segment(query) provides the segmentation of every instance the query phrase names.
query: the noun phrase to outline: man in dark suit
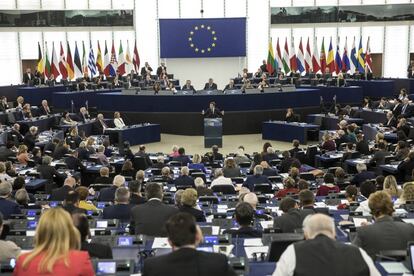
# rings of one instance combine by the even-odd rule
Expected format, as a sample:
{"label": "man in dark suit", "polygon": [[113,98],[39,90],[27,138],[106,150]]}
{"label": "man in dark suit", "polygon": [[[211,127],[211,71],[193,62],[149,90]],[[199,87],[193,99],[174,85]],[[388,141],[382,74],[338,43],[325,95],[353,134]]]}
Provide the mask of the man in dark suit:
{"label": "man in dark suit", "polygon": [[205,90],[217,90],[217,84],[215,83],[214,82],[212,78],[209,78],[208,82],[205,84],[204,89]]}
{"label": "man in dark suit", "polygon": [[164,226],[168,219],[179,211],[177,208],[167,205],[162,202],[163,196],[163,189],[162,185],[155,183],[147,183],[146,188],[146,196],[148,201],[146,203],[133,207],[131,211],[131,232],[135,234],[140,234],[157,237],[164,236],[168,235]]}
{"label": "man in dark suit", "polygon": [[235,213],[236,222],[241,226],[237,229],[226,229],[222,234],[230,234],[234,237],[245,238],[259,238],[262,236],[262,232],[252,227],[252,224],[254,220],[255,212],[253,208],[249,203],[245,202],[241,202],[236,206]]}
{"label": "man in dark suit", "polygon": [[136,152],[135,156],[144,158],[145,159],[145,163],[146,167],[147,168],[152,166],[152,161],[151,161],[149,156],[146,152],[146,148],[145,145],[141,145],[139,146],[139,150],[140,151]]}
{"label": "man in dark suit", "polygon": [[110,177],[109,172],[109,168],[107,167],[102,167],[99,172],[100,174],[100,176],[99,176],[95,179],[94,183],[99,184],[111,184],[113,183],[113,179]]}
{"label": "man in dark suit", "polygon": [[396,128],[397,126],[397,120],[394,115],[390,110],[388,113],[387,111],[386,118],[387,118],[384,124],[382,125],[385,127],[392,128]]}
{"label": "man in dark suit", "polygon": [[46,144],[44,148],[44,152],[49,151],[52,155],[55,150],[57,144],[59,144],[60,140],[59,138],[53,138],[52,141],[51,141],[47,143]]}
{"label": "man in dark suit", "polygon": [[103,219],[116,219],[125,221],[130,220],[131,216],[131,205],[129,204],[130,194],[128,188],[124,187],[118,187],[115,193],[115,199],[114,197],[115,204],[113,205],[108,206],[103,209]]}
{"label": "man in dark suit", "polygon": [[35,76],[31,73],[31,69],[29,68],[27,68],[25,73],[23,75],[23,83],[27,85],[33,85],[33,83]]}
{"label": "man in dark suit", "polygon": [[322,213],[328,215],[329,215],[329,209],[327,208],[317,208],[314,206],[315,202],[315,196],[313,192],[307,189],[306,189],[299,192],[299,196],[300,206],[301,207],[300,212],[302,216],[303,220],[304,219],[309,215],[311,215],[317,213]]}
{"label": "man in dark suit", "polygon": [[38,128],[35,126],[31,126],[29,130],[24,137],[23,143],[28,147],[28,151],[32,151],[35,146],[36,141],[37,137]]}
{"label": "man in dark suit", "polygon": [[22,143],[24,139],[24,137],[20,132],[20,125],[16,123],[17,124],[14,124],[12,128],[8,134],[8,140],[13,141],[16,139],[16,140],[18,143]]}
{"label": "man in dark suit", "polygon": [[203,114],[205,118],[219,118],[223,116],[224,114],[224,112],[219,110],[216,106],[216,103],[214,102],[210,102],[209,107],[205,112],[203,109],[202,114]]}
{"label": "man in dark suit", "polygon": [[124,177],[120,175],[117,175],[114,177],[113,184],[111,187],[101,189],[99,193],[98,200],[99,201],[114,201],[115,197],[115,194],[117,189],[125,184],[125,179]]}
{"label": "man in dark suit", "polygon": [[51,109],[48,104],[47,100],[42,100],[41,105],[39,108],[39,114],[42,115],[50,115],[52,113]]}
{"label": "man in dark suit", "polygon": [[386,144],[382,141],[377,144],[378,149],[374,154],[370,161],[371,166],[372,165],[375,165],[377,168],[377,173],[381,174],[382,170],[378,167],[383,164],[384,166],[386,157],[390,155],[390,154],[386,149]]}
{"label": "man in dark suit", "polygon": [[397,169],[398,169],[399,174],[403,176],[404,177],[404,181],[412,181],[412,172],[414,168],[414,152],[410,152],[408,155],[408,157],[406,158],[399,164]]}
{"label": "man in dark suit", "polygon": [[71,191],[73,191],[76,184],[76,179],[70,176],[65,179],[64,184],[62,187],[55,189],[52,191],[50,196],[48,200],[51,201],[63,201],[66,197],[67,194]]}
{"label": "man in dark suit", "polygon": [[144,68],[143,66],[141,70],[141,75],[144,76],[146,76],[148,73],[150,76],[153,70],[150,66],[148,62],[145,62]]}
{"label": "man in dark suit", "polygon": [[104,134],[105,129],[109,128],[107,127],[109,126],[105,123],[103,114],[99,114],[98,113],[97,118],[93,126],[94,134],[100,135]]}
{"label": "man in dark suit", "polygon": [[84,214],[76,213],[72,215],[75,227],[77,228],[80,233],[81,239],[81,251],[88,251],[91,258],[106,259],[113,259],[112,253],[112,249],[107,245],[91,242],[90,243],[86,240],[91,237],[90,236],[89,222],[87,216]]}
{"label": "man in dark suit", "polygon": [[16,156],[16,152],[15,152],[11,149],[15,146],[14,145],[12,141],[7,141],[7,142],[6,146],[0,146],[0,161],[4,161],[3,162],[7,161],[9,157]]}
{"label": "man in dark suit", "polygon": [[234,79],[230,79],[229,83],[226,85],[223,91],[223,92],[227,90],[232,90],[236,89],[235,85],[234,84]]}
{"label": "man in dark suit", "polygon": [[261,71],[264,72],[268,72],[267,68],[267,64],[265,59],[264,61],[263,59],[262,64],[260,67]]}
{"label": "man in dark suit", "polygon": [[50,165],[52,160],[53,159],[49,156],[44,156],[42,159],[42,164],[37,167],[37,171],[42,179],[46,179],[48,180],[48,184],[46,186],[46,193],[50,193],[53,188],[54,180],[58,178],[62,180],[64,176],[58,172],[55,168],[55,167]]}
{"label": "man in dark suit", "polygon": [[186,187],[190,186],[193,188],[195,188],[194,180],[193,178],[189,176],[189,169],[187,166],[183,166],[181,169],[181,175],[177,178],[175,179],[174,183],[178,190],[179,187]]}
{"label": "man in dark suit", "polygon": [[157,69],[156,73],[159,78],[164,71],[166,73],[167,71],[167,67],[166,67],[164,62],[161,62],[160,66]]}
{"label": "man in dark suit", "polygon": [[293,163],[298,163],[300,164],[299,160],[291,156],[289,151],[283,151],[282,154],[283,159],[280,166],[280,173],[288,173]]}
{"label": "man in dark suit", "polygon": [[144,204],[146,201],[145,197],[142,195],[141,190],[142,185],[141,184],[139,181],[130,181],[128,182],[128,186],[130,193],[130,197],[129,201],[131,205],[135,205]]}
{"label": "man in dark suit", "polygon": [[410,105],[410,101],[407,97],[402,100],[401,114],[404,118],[408,118],[413,116],[414,114],[414,107]]}
{"label": "man in dark suit", "polygon": [[352,185],[356,185],[358,188],[364,181],[374,179],[376,178],[376,174],[375,173],[371,171],[367,171],[367,167],[365,163],[358,163],[356,166],[357,172],[358,172],[350,181]]}
{"label": "man in dark suit", "polygon": [[206,276],[210,275],[231,276],[237,275],[229,265],[227,258],[224,254],[210,253],[196,250],[196,247],[201,243],[203,238],[201,230],[191,215],[186,213],[180,213],[173,216],[167,221],[166,226],[169,242],[172,247],[172,253],[156,257],[145,259],[142,276],[148,276],[165,275],[174,276],[191,275]]}
{"label": "man in dark suit", "polygon": [[367,141],[364,138],[363,134],[361,133],[360,132],[357,136],[356,151],[363,155],[369,155],[370,153],[369,145]]}
{"label": "man in dark suit", "polygon": [[208,158],[209,162],[213,163],[215,161],[223,161],[223,153],[222,155],[219,151],[219,147],[217,145],[213,145],[211,148],[211,152],[206,153],[205,156],[206,157]]}
{"label": "man in dark suit", "polygon": [[409,223],[405,223],[401,221],[394,221],[392,215],[394,211],[392,199],[385,191],[378,191],[370,195],[368,205],[376,223],[369,225],[357,228],[357,234],[355,238],[352,242],[366,251],[374,259],[377,254],[384,250],[407,250],[407,243],[414,240],[414,226]]}
{"label": "man in dark suit", "polygon": [[10,215],[15,214],[21,214],[21,211],[19,205],[15,202],[11,200],[12,186],[9,182],[0,182],[0,213],[3,214],[4,219],[8,219]]}
{"label": "man in dark suit", "polygon": [[267,176],[263,175],[263,167],[260,165],[256,165],[254,168],[254,170],[253,175],[248,176],[244,182],[243,185],[243,187],[247,187],[249,190],[253,192],[256,184],[268,184],[269,186],[271,185],[269,180]]}
{"label": "man in dark suit", "polygon": [[91,117],[88,111],[85,107],[81,107],[77,117],[78,117],[77,120],[80,121],[84,123],[91,119]]}
{"label": "man in dark suit", "polygon": [[302,224],[304,217],[298,208],[299,207],[296,201],[290,197],[286,197],[282,199],[278,207],[283,211],[283,215],[275,218],[274,221],[274,228],[280,229],[284,233],[293,233],[297,229],[302,228]]}
{"label": "man in dark suit", "polygon": [[182,88],[183,91],[192,91],[194,94],[196,91],[192,84],[191,85],[191,80],[187,80],[185,85]]}
{"label": "man in dark suit", "polygon": [[65,158],[64,161],[68,168],[69,169],[77,171],[82,171],[86,169],[86,167],[82,164],[81,160],[79,160],[78,156],[78,152],[75,150],[73,150],[68,157]]}
{"label": "man in dark suit", "polygon": [[373,262],[364,250],[335,240],[335,236],[336,230],[334,220],[328,216],[323,214],[315,214],[306,218],[303,223],[303,227],[304,235],[306,240],[294,243],[288,246],[279,259],[276,270],[272,275],[356,275],[360,276],[365,275],[380,275]]}

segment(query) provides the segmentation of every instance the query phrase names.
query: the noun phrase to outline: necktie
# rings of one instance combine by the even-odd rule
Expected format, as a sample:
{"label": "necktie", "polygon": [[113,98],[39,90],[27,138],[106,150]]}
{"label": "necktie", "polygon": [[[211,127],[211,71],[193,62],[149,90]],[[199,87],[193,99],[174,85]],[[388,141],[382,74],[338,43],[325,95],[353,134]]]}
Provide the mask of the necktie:
{"label": "necktie", "polygon": [[402,114],[405,114],[405,112],[407,105],[404,105],[402,110]]}

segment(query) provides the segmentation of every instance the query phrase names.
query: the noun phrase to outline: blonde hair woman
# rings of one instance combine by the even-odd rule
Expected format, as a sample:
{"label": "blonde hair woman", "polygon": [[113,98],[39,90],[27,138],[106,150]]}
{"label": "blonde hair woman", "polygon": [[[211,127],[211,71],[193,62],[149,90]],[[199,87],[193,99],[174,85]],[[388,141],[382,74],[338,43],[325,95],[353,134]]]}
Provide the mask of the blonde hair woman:
{"label": "blonde hair woman", "polygon": [[81,275],[85,276],[94,275],[94,271],[87,251],[79,251],[80,245],[80,236],[79,232],[75,227],[71,218],[68,212],[61,208],[52,208],[44,213],[40,218],[34,239],[35,245],[33,251],[23,254],[18,258],[14,272],[14,275],[22,275],[29,276],[50,274],[51,275],[64,275],[68,276]]}
{"label": "blonde hair woman", "polygon": [[27,165],[29,160],[30,160],[30,157],[28,153],[28,147],[25,145],[20,145],[18,149],[17,158],[17,159],[20,164]]}
{"label": "blonde hair woman", "polygon": [[394,204],[397,209],[400,205],[406,204],[405,203],[408,201],[413,201],[414,199],[414,182],[408,182],[403,185],[403,187],[402,192],[400,197],[396,200]]}
{"label": "blonde hair woman", "polygon": [[391,197],[395,198],[399,196],[400,194],[400,192],[398,188],[396,179],[393,175],[389,175],[385,177],[383,184],[383,190],[388,193]]}

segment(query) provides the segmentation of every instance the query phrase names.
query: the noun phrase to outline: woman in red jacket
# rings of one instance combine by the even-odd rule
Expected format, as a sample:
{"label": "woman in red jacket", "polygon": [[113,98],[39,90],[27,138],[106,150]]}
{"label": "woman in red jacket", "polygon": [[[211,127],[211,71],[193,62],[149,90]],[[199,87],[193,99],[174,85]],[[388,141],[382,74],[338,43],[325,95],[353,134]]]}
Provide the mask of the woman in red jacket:
{"label": "woman in red jacket", "polygon": [[338,186],[334,184],[335,180],[334,175],[330,173],[326,173],[324,176],[324,184],[320,186],[319,187],[317,191],[317,196],[327,196],[330,192],[339,193],[340,191],[340,190]]}
{"label": "woman in red jacket", "polygon": [[80,247],[80,235],[78,231],[74,226],[70,214],[61,208],[54,208],[45,212],[41,217],[38,224],[34,240],[36,245],[31,252],[20,255],[17,261],[13,275],[17,276],[21,275],[28,276],[46,275],[85,276],[94,275],[94,271],[87,251],[79,251]]}

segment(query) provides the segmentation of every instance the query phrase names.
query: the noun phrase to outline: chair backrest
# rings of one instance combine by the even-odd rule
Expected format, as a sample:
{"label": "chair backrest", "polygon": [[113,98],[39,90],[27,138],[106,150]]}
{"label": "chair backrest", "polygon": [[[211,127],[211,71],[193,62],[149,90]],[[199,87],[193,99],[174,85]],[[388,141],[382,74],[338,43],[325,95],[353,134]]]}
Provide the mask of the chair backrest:
{"label": "chair backrest", "polygon": [[304,235],[300,233],[282,233],[278,234],[275,234],[271,239],[271,244],[270,244],[267,257],[269,262],[277,262],[282,254],[290,244],[300,241],[304,240]]}
{"label": "chair backrest", "polygon": [[171,161],[167,164],[171,167],[181,167],[182,165],[180,161]]}
{"label": "chair backrest", "polygon": [[254,187],[254,192],[256,193],[258,192],[264,194],[268,194],[273,192],[272,187],[270,184],[266,183],[263,183],[259,184],[255,184]]}
{"label": "chair backrest", "polygon": [[199,198],[199,202],[209,202],[213,204],[218,204],[219,202],[219,201],[218,197],[214,196],[200,196]]}
{"label": "chair backrest", "polygon": [[308,181],[313,181],[315,180],[315,176],[311,173],[300,173],[300,178]]}
{"label": "chair backrest", "polygon": [[198,178],[196,177],[201,177],[205,183],[206,181],[206,175],[202,172],[192,172],[194,173],[190,173],[191,177],[194,179]]}
{"label": "chair backrest", "polygon": [[241,162],[240,164],[239,162],[239,167],[242,168],[249,168],[251,166],[251,162]]}
{"label": "chair backrest", "polygon": [[104,188],[107,188],[112,186],[112,184],[101,184],[97,183],[99,184],[92,184],[88,187],[91,188],[92,188],[96,191],[99,191]]}
{"label": "chair backrest", "polygon": [[306,151],[306,155],[308,163],[309,164],[312,166],[315,164],[315,157],[318,153],[318,147],[316,146],[309,146]]}
{"label": "chair backrest", "polygon": [[228,194],[236,194],[236,192],[233,186],[227,185],[216,185],[212,187],[213,192],[217,193]]}
{"label": "chair backrest", "polygon": [[151,171],[152,175],[157,176],[161,175],[161,169],[157,168],[151,168]]}

